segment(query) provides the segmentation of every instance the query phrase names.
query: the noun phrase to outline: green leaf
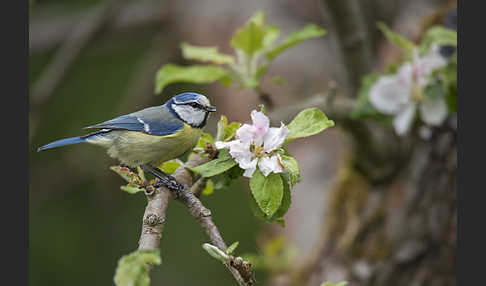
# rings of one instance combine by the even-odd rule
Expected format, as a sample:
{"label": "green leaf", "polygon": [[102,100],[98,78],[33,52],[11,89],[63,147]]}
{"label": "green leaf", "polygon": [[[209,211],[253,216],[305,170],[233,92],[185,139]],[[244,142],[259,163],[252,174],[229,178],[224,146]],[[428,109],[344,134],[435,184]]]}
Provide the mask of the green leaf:
{"label": "green leaf", "polygon": [[213,257],[217,259],[222,262],[228,262],[229,260],[229,256],[224,252],[215,246],[212,245],[208,243],[204,243],[202,246],[204,250],[205,250]]}
{"label": "green leaf", "polygon": [[226,126],[226,127],[224,131],[224,141],[228,141],[233,138],[233,137],[236,133],[237,129],[240,127],[241,123],[235,122],[233,122]]}
{"label": "green leaf", "polygon": [[130,194],[134,194],[139,192],[143,192],[145,190],[136,186],[124,185],[126,186],[120,186],[120,189]]}
{"label": "green leaf", "polygon": [[214,184],[212,180],[208,179],[206,182],[205,188],[201,191],[202,195],[209,195],[213,194],[214,190]]}
{"label": "green leaf", "polygon": [[224,172],[230,169],[237,164],[229,154],[227,149],[221,149],[217,158],[211,161],[193,168],[188,168],[193,172],[201,174],[201,176],[206,178],[211,177]]}
{"label": "green leaf", "polygon": [[400,48],[401,48],[407,58],[411,59],[413,55],[413,52],[415,48],[415,44],[411,41],[400,35],[391,30],[386,24],[382,22],[377,22],[377,26],[383,33],[388,40],[390,42]]}
{"label": "green leaf", "polygon": [[420,53],[424,53],[429,50],[430,47],[434,44],[441,46],[452,46],[457,47],[457,32],[451,29],[446,28],[441,26],[434,26],[428,29],[423,38],[420,44]]}
{"label": "green leaf", "polygon": [[230,64],[230,65],[234,63],[234,59],[232,56],[220,53],[219,52],[217,47],[206,47],[194,46],[187,43],[182,43],[181,46],[183,56],[185,59],[202,61],[205,62],[211,62],[217,64]]}
{"label": "green leaf", "polygon": [[229,141],[235,134],[237,130],[240,126],[241,124],[237,122],[233,122],[229,124],[227,119],[226,116],[222,115],[220,121],[218,121],[217,126],[217,132],[216,141]]}
{"label": "green leaf", "polygon": [[282,202],[283,192],[283,184],[280,175],[275,173],[271,173],[266,177],[257,169],[254,173],[250,180],[250,186],[251,192],[261,210],[268,216],[271,217],[279,208]]}
{"label": "green leaf", "polygon": [[258,79],[260,79],[266,72],[268,68],[268,64],[264,64],[264,65],[259,66],[256,71],[255,76]]}
{"label": "green leaf", "polygon": [[226,87],[230,87],[234,79],[234,77],[233,73],[229,72],[228,73],[219,79],[219,83],[224,86]]}
{"label": "green leaf", "polygon": [[296,159],[290,156],[284,155],[280,155],[280,162],[286,171],[288,171],[290,178],[290,182],[292,187],[301,180],[300,173],[300,171],[298,163]]}
{"label": "green leaf", "polygon": [[207,83],[211,83],[216,81],[228,75],[228,71],[223,68],[217,66],[203,65],[181,66],[173,64],[167,64],[158,71],[156,75],[156,84],[155,93],[160,94],[165,87],[170,84],[178,82],[196,83],[198,84]]}
{"label": "green leaf", "polygon": [[203,149],[205,149],[207,144],[214,144],[214,140],[211,134],[203,132],[200,137],[196,146],[199,147]]}
{"label": "green leaf", "polygon": [[237,241],[235,242],[228,247],[226,251],[227,254],[230,255],[232,254],[239,244],[239,242]]}
{"label": "green leaf", "polygon": [[174,160],[170,160],[172,161],[167,161],[163,163],[159,166],[160,169],[165,172],[171,174],[173,174],[177,168],[181,166],[182,165],[178,162]]}
{"label": "green leaf", "polygon": [[265,35],[265,29],[253,21],[249,21],[248,23],[236,31],[230,42],[232,47],[236,49],[242,50],[247,56],[251,56],[257,52],[263,49],[264,46],[263,43]]}
{"label": "green leaf", "polygon": [[114,281],[117,286],[150,286],[150,278],[147,269],[146,264],[158,265],[162,263],[161,262],[160,254],[159,250],[138,250],[122,257],[118,262],[118,264],[114,278]]}
{"label": "green leaf", "polygon": [[247,22],[248,23],[252,22],[253,23],[259,26],[263,26],[265,21],[265,12],[262,10],[260,10],[256,12],[255,13]]}
{"label": "green leaf", "polygon": [[316,108],[309,108],[300,112],[291,122],[287,127],[289,129],[289,133],[287,138],[286,143],[299,138],[314,135],[330,127],[334,126],[334,122],[328,119],[326,115],[323,112]]}
{"label": "green leaf", "polygon": [[293,46],[307,39],[323,36],[325,33],[324,29],[314,24],[309,24],[302,29],[291,34],[279,45],[265,53],[266,60],[271,60],[284,51]]}
{"label": "green leaf", "polygon": [[280,31],[280,29],[276,26],[272,25],[268,25],[264,27],[264,35],[263,44],[264,48],[267,48],[271,46],[278,38]]}
{"label": "green leaf", "polygon": [[284,174],[280,174],[281,176],[282,181],[283,185],[283,193],[282,200],[281,204],[279,208],[271,218],[272,221],[275,221],[280,224],[284,227],[285,226],[285,222],[282,218],[287,212],[291,204],[291,194],[289,184],[287,183],[288,181]]}
{"label": "green leaf", "polygon": [[221,115],[220,119],[217,124],[217,130],[216,141],[224,141],[225,135],[225,129],[228,124],[228,121],[226,116],[225,115]]}

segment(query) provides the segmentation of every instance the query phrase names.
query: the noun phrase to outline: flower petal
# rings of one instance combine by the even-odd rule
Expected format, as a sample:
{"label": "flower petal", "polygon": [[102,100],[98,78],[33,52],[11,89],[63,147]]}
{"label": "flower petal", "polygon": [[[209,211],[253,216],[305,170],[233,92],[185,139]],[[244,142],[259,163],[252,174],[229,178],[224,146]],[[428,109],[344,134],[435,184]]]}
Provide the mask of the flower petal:
{"label": "flower petal", "polygon": [[412,82],[411,79],[411,75],[409,71],[409,66],[405,66],[395,75],[382,76],[371,88],[369,92],[369,98],[372,105],[381,112],[388,114],[397,114],[403,107],[403,105],[407,104],[410,100],[409,96],[411,91]]}
{"label": "flower petal", "polygon": [[234,141],[225,142],[221,141],[217,141],[216,140],[215,145],[217,149],[230,148],[231,145],[235,143],[236,140],[232,140]]}
{"label": "flower petal", "polygon": [[272,172],[276,173],[280,173],[283,172],[283,167],[279,164],[278,159],[279,161],[279,157],[278,155],[274,155],[270,157],[264,157],[260,159],[258,163],[258,167],[265,177],[269,175]]}
{"label": "flower petal", "polygon": [[445,101],[442,97],[438,99],[433,99],[427,98],[421,103],[419,107],[420,113],[422,119],[426,124],[435,126],[439,125],[447,118],[448,112],[447,106]]}
{"label": "flower petal", "polygon": [[245,143],[251,143],[252,139],[253,140],[255,132],[255,128],[251,125],[247,124],[243,124],[242,126],[237,129],[236,134],[236,138],[238,138],[240,140]]}
{"label": "flower petal", "polygon": [[258,111],[254,110],[251,112],[251,116],[253,123],[254,131],[253,140],[255,145],[260,146],[263,144],[263,138],[267,132],[269,128],[270,122],[269,123],[269,118],[261,112],[256,112]]}
{"label": "flower petal", "polygon": [[276,127],[269,128],[268,132],[265,134],[264,139],[264,151],[266,152],[270,152],[278,148],[282,145],[289,133],[289,129],[281,122],[281,124],[280,128],[274,128]]}
{"label": "flower petal", "polygon": [[395,117],[393,121],[393,125],[397,134],[401,136],[405,135],[407,133],[411,126],[413,122],[414,117],[416,108],[416,104],[411,103],[402,110]]}
{"label": "flower petal", "polygon": [[269,123],[270,125],[269,119],[264,113],[256,111],[257,110],[252,110],[251,115],[252,120],[255,127],[262,127],[260,128],[267,130],[269,127]]}
{"label": "flower petal", "polygon": [[248,161],[245,160],[240,163],[239,164],[242,169],[245,169],[243,176],[250,178],[251,178],[256,169],[257,164],[258,160],[256,157],[254,160]]}
{"label": "flower petal", "polygon": [[258,146],[261,146],[263,143],[263,137],[267,132],[269,128],[269,118],[261,112],[257,112],[256,110],[251,111],[251,116],[253,123],[252,125],[244,124],[237,130],[236,135],[237,138],[246,143],[253,143]]}
{"label": "flower petal", "polygon": [[424,56],[419,59],[418,63],[420,71],[423,72],[423,75],[427,75],[429,74],[434,70],[439,69],[446,65],[447,64],[447,60],[441,55],[439,46],[435,44],[429,50]]}
{"label": "flower petal", "polygon": [[244,143],[239,140],[235,140],[233,141],[229,141],[233,143],[230,146],[230,150],[229,152],[232,157],[238,162],[241,158],[249,158],[253,157],[253,153],[250,150],[250,144],[248,143]]}

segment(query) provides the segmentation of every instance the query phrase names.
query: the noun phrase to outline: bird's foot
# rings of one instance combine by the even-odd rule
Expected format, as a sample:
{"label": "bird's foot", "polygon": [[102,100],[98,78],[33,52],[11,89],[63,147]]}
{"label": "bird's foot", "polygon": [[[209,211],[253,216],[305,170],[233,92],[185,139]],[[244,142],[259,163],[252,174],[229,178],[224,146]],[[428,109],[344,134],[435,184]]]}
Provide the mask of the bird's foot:
{"label": "bird's foot", "polygon": [[174,195],[176,199],[180,197],[184,188],[184,186],[178,182],[177,182],[175,178],[171,176],[161,179],[157,180],[154,184],[154,187],[161,187],[163,186],[169,189]]}

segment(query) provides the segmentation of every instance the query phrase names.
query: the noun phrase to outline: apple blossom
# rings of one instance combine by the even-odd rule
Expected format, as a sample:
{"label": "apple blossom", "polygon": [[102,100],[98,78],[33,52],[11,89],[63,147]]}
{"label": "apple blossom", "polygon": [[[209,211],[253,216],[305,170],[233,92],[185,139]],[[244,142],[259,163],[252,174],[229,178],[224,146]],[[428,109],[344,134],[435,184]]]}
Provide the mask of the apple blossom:
{"label": "apple blossom", "polygon": [[405,135],[413,123],[417,108],[419,111],[422,119],[426,124],[434,126],[440,125],[445,119],[447,115],[447,106],[444,97],[432,98],[424,96],[424,88],[431,83],[431,76],[432,72],[446,65],[446,59],[441,56],[439,52],[439,46],[435,45],[423,56],[419,56],[417,51],[414,52],[414,56],[412,62],[406,62],[401,66],[396,74],[383,76],[370,88],[369,97],[371,104],[378,110],[386,114],[394,115],[393,125],[398,135]]}
{"label": "apple blossom", "polygon": [[257,166],[264,176],[268,176],[271,172],[278,173],[283,172],[283,168],[280,162],[280,155],[274,151],[280,148],[285,140],[289,132],[288,128],[282,123],[279,128],[273,127],[269,127],[270,124],[267,116],[261,112],[253,110],[251,116],[253,124],[244,124],[236,131],[235,140],[227,142],[220,141],[214,142],[217,149],[228,148],[231,156],[237,162],[241,168],[245,170],[243,176],[251,177],[257,168]]}

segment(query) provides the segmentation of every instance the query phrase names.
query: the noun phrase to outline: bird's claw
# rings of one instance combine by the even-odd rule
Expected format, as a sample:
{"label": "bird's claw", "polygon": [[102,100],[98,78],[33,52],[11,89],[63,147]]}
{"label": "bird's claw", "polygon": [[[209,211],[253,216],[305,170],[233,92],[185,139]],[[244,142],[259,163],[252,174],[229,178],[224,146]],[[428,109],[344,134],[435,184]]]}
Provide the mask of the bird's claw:
{"label": "bird's claw", "polygon": [[154,183],[154,187],[158,188],[163,186],[167,188],[171,191],[172,191],[176,198],[180,197],[184,188],[184,186],[178,182],[176,180],[174,177],[170,176],[171,177],[167,177],[166,180],[158,180],[158,181]]}

